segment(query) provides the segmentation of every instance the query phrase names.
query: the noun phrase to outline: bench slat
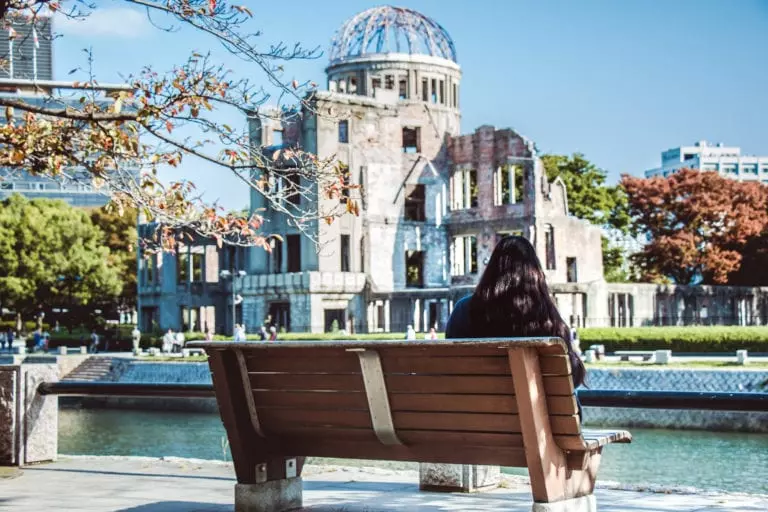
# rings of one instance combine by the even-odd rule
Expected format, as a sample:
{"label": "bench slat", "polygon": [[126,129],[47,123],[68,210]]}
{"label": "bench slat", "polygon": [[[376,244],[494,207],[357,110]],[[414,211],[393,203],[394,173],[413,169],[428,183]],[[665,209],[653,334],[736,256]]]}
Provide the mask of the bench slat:
{"label": "bench slat", "polygon": [[298,391],[255,390],[253,395],[257,407],[273,407],[311,409],[335,409],[368,410],[368,403],[364,392],[332,392]]}
{"label": "bench slat", "polygon": [[509,366],[506,357],[502,356],[498,357],[475,357],[471,356],[423,358],[419,357],[388,357],[387,350],[383,351],[382,364],[385,373],[451,375],[509,375]]}
{"label": "bench slat", "polygon": [[514,389],[511,378],[503,376],[450,376],[396,375],[389,374],[386,378],[387,386],[390,393],[438,393],[479,394],[499,394],[514,395]]}
{"label": "bench slat", "polygon": [[495,413],[516,413],[516,405],[513,395],[484,395],[452,394],[399,394],[395,393],[389,395],[391,410],[396,411],[431,411],[454,412]]}
{"label": "bench slat", "polygon": [[572,380],[570,376],[559,376],[543,375],[543,383],[545,392],[547,396],[572,396],[574,392]]}
{"label": "bench slat", "polygon": [[520,432],[519,416],[511,414],[450,413],[449,413],[393,412],[395,428],[426,430],[434,430],[488,432],[495,432],[516,433]]}
{"label": "bench slat", "polygon": [[447,450],[442,446],[437,445],[429,446],[386,446],[375,443],[340,441],[331,441],[319,443],[303,438],[283,438],[281,443],[282,447],[296,455],[323,457],[408,461],[417,462],[480,464],[499,465],[515,467],[525,467],[525,454],[521,448],[510,448],[467,446],[456,445]]}
{"label": "bench slat", "polygon": [[539,359],[540,368],[543,375],[570,375],[571,373],[570,362],[567,356],[553,355],[548,356],[541,356]]}
{"label": "bench slat", "polygon": [[288,354],[276,355],[269,354],[263,355],[252,355],[247,358],[247,364],[249,372],[297,373],[322,374],[342,374],[346,373],[361,374],[359,359],[354,353],[343,352],[331,356],[313,357],[308,357],[298,354],[292,356]]}
{"label": "bench slat", "polygon": [[263,389],[270,390],[315,390],[338,391],[353,391],[364,392],[364,386],[361,374],[274,374],[250,373],[249,376],[253,390]]}

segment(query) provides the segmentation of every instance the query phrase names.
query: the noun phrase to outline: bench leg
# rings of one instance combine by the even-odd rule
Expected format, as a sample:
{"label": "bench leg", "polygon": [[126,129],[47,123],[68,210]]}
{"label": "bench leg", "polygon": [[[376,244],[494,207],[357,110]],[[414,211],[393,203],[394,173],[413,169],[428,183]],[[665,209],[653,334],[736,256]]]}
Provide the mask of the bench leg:
{"label": "bench leg", "polygon": [[302,507],[302,477],[295,477],[279,480],[273,480],[261,483],[251,484],[235,484],[235,512],[281,512],[299,509]]}
{"label": "bench leg", "polygon": [[420,490],[436,492],[473,492],[492,489],[499,486],[500,478],[500,466],[484,466],[460,464],[421,463],[419,467],[420,479]]}
{"label": "bench leg", "polygon": [[549,503],[533,503],[532,512],[597,512],[595,496],[591,494],[585,496]]}

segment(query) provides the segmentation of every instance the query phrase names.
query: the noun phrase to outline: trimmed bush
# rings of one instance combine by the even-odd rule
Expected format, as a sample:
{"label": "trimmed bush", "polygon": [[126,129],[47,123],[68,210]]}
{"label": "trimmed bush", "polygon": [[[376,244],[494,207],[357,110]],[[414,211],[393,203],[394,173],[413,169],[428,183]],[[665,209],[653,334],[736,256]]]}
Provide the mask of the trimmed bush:
{"label": "trimmed bush", "polygon": [[580,345],[583,351],[593,344],[604,344],[606,352],[613,352],[617,350],[651,350],[666,349],[675,352],[734,352],[740,348],[755,352],[768,352],[768,326],[681,326],[675,327],[600,328],[586,328],[578,330]]}

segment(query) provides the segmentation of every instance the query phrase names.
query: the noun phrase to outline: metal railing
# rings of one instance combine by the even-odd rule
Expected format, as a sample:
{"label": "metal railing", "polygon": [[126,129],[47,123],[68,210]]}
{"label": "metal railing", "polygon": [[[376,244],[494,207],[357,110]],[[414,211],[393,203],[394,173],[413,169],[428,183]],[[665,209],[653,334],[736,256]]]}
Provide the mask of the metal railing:
{"label": "metal railing", "polygon": [[[651,391],[605,390],[585,389],[576,392],[582,406],[663,409],[691,409],[721,411],[768,412],[768,393]],[[166,398],[215,398],[213,384],[143,383],[89,382],[64,381],[41,383],[38,388],[40,395],[85,396],[161,397]]]}

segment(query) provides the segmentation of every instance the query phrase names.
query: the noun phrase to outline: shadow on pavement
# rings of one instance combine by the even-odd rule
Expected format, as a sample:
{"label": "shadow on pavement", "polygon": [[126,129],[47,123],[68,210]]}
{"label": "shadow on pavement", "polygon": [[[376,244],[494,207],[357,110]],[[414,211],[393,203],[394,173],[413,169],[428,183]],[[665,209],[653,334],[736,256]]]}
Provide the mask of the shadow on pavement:
{"label": "shadow on pavement", "polygon": [[231,477],[223,477],[204,475],[180,474],[166,474],[162,473],[158,474],[148,473],[124,472],[91,470],[55,468],[33,467],[27,467],[25,471],[46,471],[61,472],[104,475],[122,476],[143,477],[168,478],[197,479],[211,480],[230,481],[234,483],[235,479]]}
{"label": "shadow on pavement", "polygon": [[194,502],[172,501],[162,501],[160,502],[152,503],[129,508],[118,509],[116,512],[205,512],[231,512],[233,509],[233,505]]}

